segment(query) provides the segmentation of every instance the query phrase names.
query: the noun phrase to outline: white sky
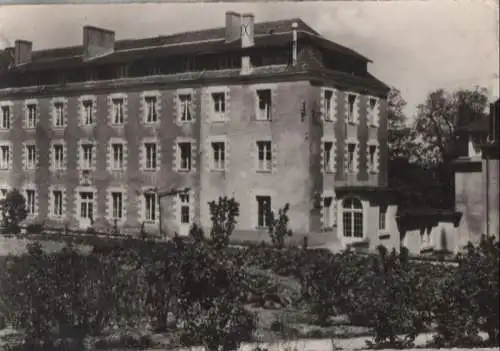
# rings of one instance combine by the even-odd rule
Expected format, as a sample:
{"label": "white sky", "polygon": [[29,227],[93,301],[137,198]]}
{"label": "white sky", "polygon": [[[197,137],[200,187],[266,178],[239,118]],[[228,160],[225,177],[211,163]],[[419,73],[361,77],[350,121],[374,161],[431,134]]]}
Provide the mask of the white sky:
{"label": "white sky", "polygon": [[396,1],[278,2],[195,3],[72,5],[54,5],[0,6],[0,48],[10,45],[18,38],[33,41],[35,50],[52,47],[82,44],[82,26],[87,24],[115,30],[117,39],[146,37],[206,28],[224,26],[224,12],[230,10],[254,13],[256,22],[271,20],[299,17],[327,38],[358,51],[374,61],[369,68],[372,73],[388,84],[398,87],[408,102],[407,113],[412,116],[417,104],[422,102],[430,91],[437,89],[474,88],[477,84],[489,88],[492,99],[499,97],[499,17],[498,0],[438,0],[432,1],[404,0]]}

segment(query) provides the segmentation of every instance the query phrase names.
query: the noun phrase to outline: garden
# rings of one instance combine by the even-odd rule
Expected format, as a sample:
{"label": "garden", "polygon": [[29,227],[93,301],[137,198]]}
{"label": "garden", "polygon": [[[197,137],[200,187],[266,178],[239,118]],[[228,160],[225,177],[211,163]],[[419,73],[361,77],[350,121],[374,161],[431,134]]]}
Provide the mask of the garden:
{"label": "garden", "polygon": [[[194,225],[188,238],[176,237],[166,243],[140,238],[113,240],[92,240],[92,251],[79,250],[79,244],[68,243],[60,252],[43,251],[40,241],[30,244],[25,254],[2,257],[0,272],[0,329],[6,327],[14,331],[3,342],[3,348],[10,350],[85,350],[174,349],[182,347],[202,346],[209,351],[236,350],[243,343],[268,343],[278,340],[331,339],[333,349],[340,349],[340,340],[358,337],[366,341],[362,347],[372,349],[407,349],[419,346],[415,342],[419,336],[431,332],[433,336],[425,347],[491,347],[499,345],[498,292],[500,242],[485,236],[479,245],[470,245],[456,257],[456,266],[411,261],[405,249],[389,252],[381,246],[376,254],[361,255],[349,250],[338,254],[307,248],[307,242],[301,247],[288,246],[285,239],[289,236],[287,206],[273,215],[269,233],[272,242],[236,247],[229,243],[240,213],[238,203],[233,199],[223,197],[209,204],[213,226],[208,234]],[[22,206],[8,206],[3,206],[4,226],[16,226],[15,214],[22,212]],[[263,345],[252,350],[266,350]]]}

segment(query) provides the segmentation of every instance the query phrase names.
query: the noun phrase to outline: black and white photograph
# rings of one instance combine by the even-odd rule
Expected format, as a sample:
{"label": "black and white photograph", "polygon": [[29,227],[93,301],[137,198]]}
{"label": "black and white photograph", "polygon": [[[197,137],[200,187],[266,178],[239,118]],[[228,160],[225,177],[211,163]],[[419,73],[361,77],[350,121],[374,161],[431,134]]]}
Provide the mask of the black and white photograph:
{"label": "black and white photograph", "polygon": [[0,0],[0,350],[11,351],[207,351],[470,350],[499,349],[499,240],[500,4],[498,0],[151,2],[53,3],[23,4]]}

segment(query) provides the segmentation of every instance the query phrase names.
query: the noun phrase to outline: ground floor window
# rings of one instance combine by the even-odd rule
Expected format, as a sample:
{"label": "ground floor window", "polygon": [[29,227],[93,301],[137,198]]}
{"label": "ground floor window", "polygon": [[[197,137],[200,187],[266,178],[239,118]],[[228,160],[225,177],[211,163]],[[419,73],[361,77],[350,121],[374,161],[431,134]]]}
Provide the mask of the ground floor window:
{"label": "ground floor window", "polygon": [[257,224],[259,228],[269,227],[271,223],[271,197],[269,196],[258,196],[256,197],[257,205]]}
{"label": "ground floor window", "polygon": [[364,229],[363,226],[363,209],[362,204],[360,200],[356,198],[347,198],[343,200],[342,206],[343,216],[343,236],[347,238],[362,238]]}
{"label": "ground floor window", "polygon": [[157,219],[157,211],[156,213],[157,205],[157,199],[156,194],[152,193],[147,193],[143,196],[145,196],[145,220],[148,221],[156,221]]}
{"label": "ground floor window", "polygon": [[181,194],[179,195],[180,201],[180,214],[181,224],[189,224],[191,219],[190,218],[190,199],[189,194]]}
{"label": "ground floor window", "polygon": [[92,192],[80,192],[80,217],[83,219],[87,219],[91,221],[92,223],[93,219],[93,209],[94,205],[93,200],[94,202],[94,197]]}

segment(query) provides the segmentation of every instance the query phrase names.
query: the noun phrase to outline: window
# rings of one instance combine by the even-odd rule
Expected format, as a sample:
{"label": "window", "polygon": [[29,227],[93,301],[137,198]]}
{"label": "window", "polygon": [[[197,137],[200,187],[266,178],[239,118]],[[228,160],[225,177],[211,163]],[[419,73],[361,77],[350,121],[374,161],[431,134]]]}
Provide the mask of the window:
{"label": "window", "polygon": [[324,163],[324,171],[328,173],[329,173],[333,172],[334,168],[334,161],[333,146],[333,142],[324,142],[324,153],[323,157]]}
{"label": "window", "polygon": [[94,124],[93,107],[93,101],[91,100],[84,100],[82,104],[83,104],[83,124],[86,125],[90,125]]}
{"label": "window", "polygon": [[53,208],[53,212],[52,215],[56,217],[62,217],[63,215],[63,192],[60,190],[54,190],[52,193]]}
{"label": "window", "polygon": [[190,222],[190,196],[187,194],[181,194],[179,195],[180,199],[180,218],[181,224],[189,224]]}
{"label": "window", "polygon": [[334,225],[334,218],[333,201],[333,197],[324,197],[323,202],[323,225],[324,229],[329,229],[333,227]]}
{"label": "window", "polygon": [[115,170],[119,170],[124,168],[124,145],[121,143],[112,143],[111,145],[112,157],[111,167]]}
{"label": "window", "polygon": [[9,169],[10,167],[10,156],[11,158],[10,151],[10,145],[0,145],[0,169]]}
{"label": "window", "polygon": [[82,157],[82,163],[81,165],[83,169],[90,169],[92,168],[93,156],[93,145],[91,144],[83,144],[81,145]]}
{"label": "window", "polygon": [[264,90],[257,90],[258,105],[257,114],[257,120],[269,121],[271,120],[272,102],[272,96],[271,91],[270,89],[266,89]]}
{"label": "window", "polygon": [[327,121],[333,121],[333,91],[329,90],[325,90],[324,93],[324,120]]}
{"label": "window", "polygon": [[387,229],[386,224],[387,206],[381,206],[379,212],[379,231],[386,231]]}
{"label": "window", "polygon": [[54,145],[53,146],[53,168],[59,170],[64,168],[64,146],[61,144],[56,144]]}
{"label": "window", "polygon": [[375,126],[378,124],[377,117],[377,113],[376,109],[377,105],[377,99],[375,98],[369,98],[369,105],[368,107],[369,111],[368,115],[369,117],[369,121],[370,125]]}
{"label": "window", "polygon": [[356,144],[354,143],[348,143],[347,148],[347,172],[351,173],[355,172],[355,158]]}
{"label": "window", "polygon": [[123,194],[120,192],[113,192],[111,193],[112,207],[112,218],[115,219],[122,219],[123,217]]}
{"label": "window", "polygon": [[144,146],[146,156],[145,163],[146,161],[145,167],[146,169],[151,170],[155,170],[157,167],[157,147],[156,143],[145,143]]}
{"label": "window", "polygon": [[271,197],[269,196],[257,196],[256,198],[258,210],[258,227],[261,228],[269,227],[271,224]]}
{"label": "window", "polygon": [[181,94],[180,96],[179,94],[180,117],[180,121],[183,122],[190,122],[192,119],[192,110],[191,112],[192,104],[192,99],[190,94]]}
{"label": "window", "polygon": [[225,100],[225,93],[223,92],[217,92],[212,94],[213,112],[212,115],[214,120],[224,120],[225,116],[226,107]]}
{"label": "window", "polygon": [[146,112],[146,123],[154,123],[158,121],[157,106],[157,98],[153,96],[147,96],[146,98],[145,96]]}
{"label": "window", "polygon": [[93,220],[94,200],[94,194],[91,192],[80,192],[80,218],[90,220],[91,225]]}
{"label": "window", "polygon": [[27,214],[32,216],[36,214],[35,191],[36,190],[29,189],[31,190],[26,190],[26,198]]}
{"label": "window", "polygon": [[374,172],[376,171],[376,160],[377,146],[375,145],[369,145],[368,150],[368,171],[373,173]]}
{"label": "window", "polygon": [[355,123],[355,109],[356,95],[352,94],[348,94],[348,98],[347,115],[347,121],[350,123]]}
{"label": "window", "polygon": [[192,146],[190,142],[181,142],[179,143],[178,144],[178,151],[179,155],[178,160],[179,160],[178,169],[184,171],[191,171]]}
{"label": "window", "polygon": [[113,112],[112,118],[113,124],[123,124],[124,122],[124,114],[123,107],[124,101],[122,98],[112,99],[112,114]]}
{"label": "window", "polygon": [[64,104],[61,102],[58,102],[54,103],[54,126],[57,127],[63,127],[64,125]]}
{"label": "window", "polygon": [[0,129],[10,129],[10,118],[11,120],[10,111],[10,106],[2,106],[1,109],[1,118]]}
{"label": "window", "polygon": [[363,210],[361,200],[353,198],[348,198],[343,201],[343,236],[347,238],[363,238]]}
{"label": "window", "polygon": [[223,142],[213,142],[211,143],[212,151],[212,169],[215,170],[224,170],[225,168],[225,143]]}
{"label": "window", "polygon": [[258,155],[258,170],[261,171],[270,171],[272,167],[272,145],[271,141],[258,141],[257,143]]}
{"label": "window", "polygon": [[37,122],[37,105],[35,104],[28,104],[27,107],[26,123],[26,127],[30,129],[36,128]]}
{"label": "window", "polygon": [[145,220],[148,221],[156,221],[157,217],[156,209],[157,205],[157,203],[156,194],[152,193],[147,193],[144,195],[145,201]]}
{"label": "window", "polygon": [[25,153],[26,161],[26,169],[34,169],[36,166],[37,155],[36,154],[36,146],[34,145],[26,145],[25,148],[26,155]]}

